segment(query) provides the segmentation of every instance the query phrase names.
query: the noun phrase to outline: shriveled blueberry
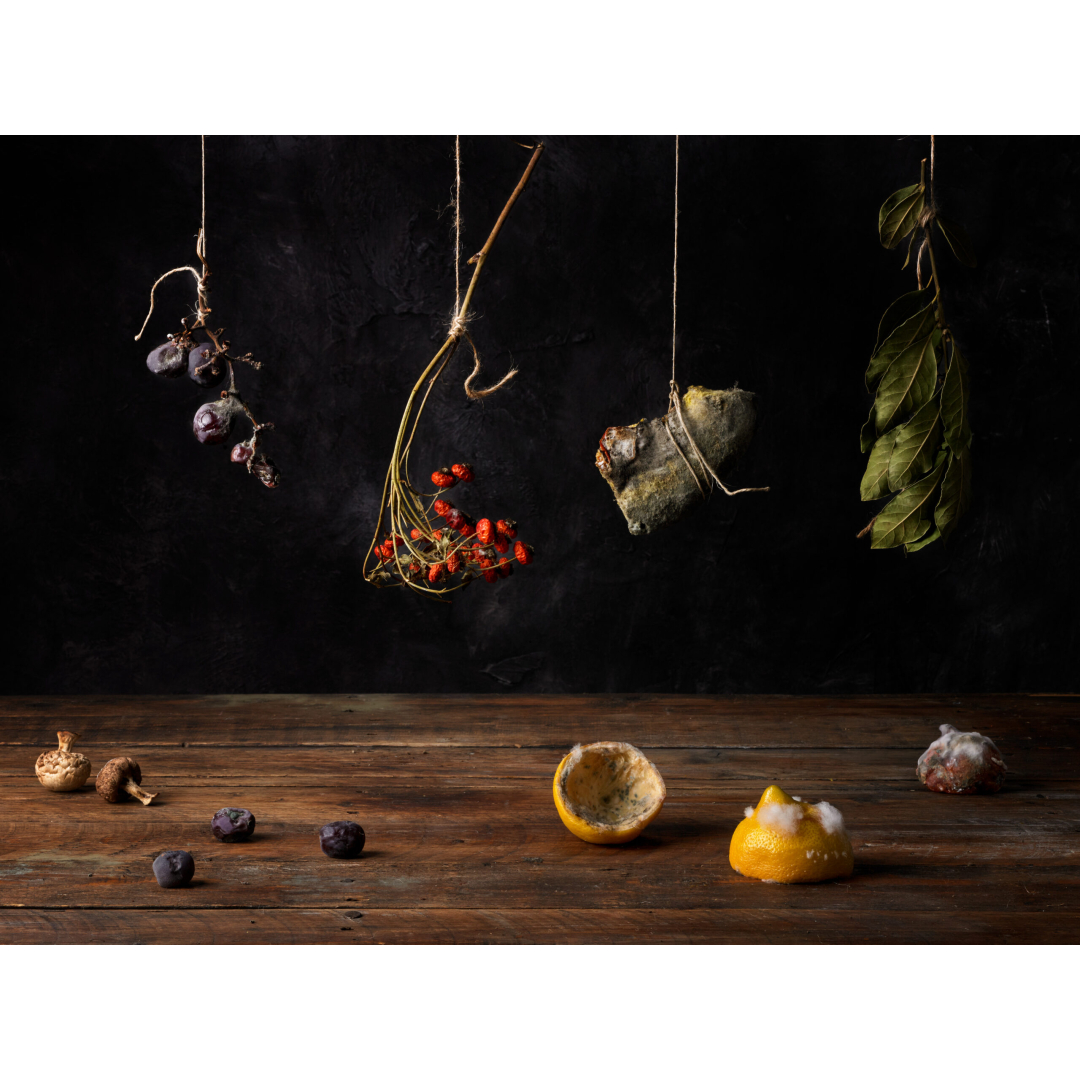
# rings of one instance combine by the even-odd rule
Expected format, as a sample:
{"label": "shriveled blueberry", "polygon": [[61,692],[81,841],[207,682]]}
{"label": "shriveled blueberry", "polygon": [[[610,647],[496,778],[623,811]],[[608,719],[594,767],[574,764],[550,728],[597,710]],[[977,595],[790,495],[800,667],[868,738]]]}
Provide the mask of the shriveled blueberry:
{"label": "shriveled blueberry", "polygon": [[193,877],[195,866],[193,858],[189,852],[182,850],[169,850],[160,854],[153,862],[153,870],[159,886],[163,888],[178,888],[188,885]]}
{"label": "shriveled blueberry", "polygon": [[169,378],[175,378],[188,372],[187,352],[171,342],[167,342],[151,351],[146,360],[148,369],[154,374]]}
{"label": "shriveled blueberry", "polygon": [[[188,361],[187,372],[190,378],[200,386],[208,388],[216,386],[222,382],[226,373],[226,363],[222,360],[217,361],[216,372],[213,366],[209,366],[215,351],[213,345],[209,343],[202,343],[192,348],[188,355]],[[204,368],[200,373],[199,368]]]}
{"label": "shriveled blueberry", "polygon": [[328,823],[319,830],[320,846],[323,852],[331,858],[355,858],[360,855],[365,843],[365,832],[356,822],[345,820]]}
{"label": "shriveled blueberry", "polygon": [[214,815],[211,822],[211,828],[214,836],[224,842],[235,842],[245,840],[251,837],[255,829],[256,821],[251,812],[245,809],[233,808],[223,808]]}

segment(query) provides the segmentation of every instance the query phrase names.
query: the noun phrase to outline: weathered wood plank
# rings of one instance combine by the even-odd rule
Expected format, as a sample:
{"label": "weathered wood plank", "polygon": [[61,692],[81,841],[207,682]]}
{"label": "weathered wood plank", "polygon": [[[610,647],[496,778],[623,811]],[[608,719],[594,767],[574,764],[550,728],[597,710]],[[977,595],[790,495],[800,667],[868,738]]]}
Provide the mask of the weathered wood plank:
{"label": "weathered wood plank", "polygon": [[[272,783],[283,786],[388,776],[430,779],[482,777],[550,780],[567,746],[554,748],[378,747],[187,747],[153,746],[141,751],[138,758],[147,777],[175,780],[225,778],[244,787]],[[782,776],[783,782],[882,781],[914,780],[918,751],[889,748],[797,748],[790,751],[760,749],[656,747],[647,751],[669,785],[677,781],[707,782],[717,779],[753,778],[765,785]],[[1080,779],[1080,739],[1076,749],[1039,750],[1000,739],[998,744],[1009,766],[1009,787],[1015,790],[1032,781]],[[0,780],[30,777],[40,748],[0,745]],[[75,748],[89,757],[96,768],[125,749],[114,745],[83,740]]]}
{"label": "weathered wood plank", "polygon": [[48,746],[56,727],[69,727],[99,742],[128,747],[182,743],[224,746],[349,744],[354,745],[567,746],[579,741],[620,738],[640,746],[733,746],[737,747],[890,746],[922,750],[941,722],[1038,747],[1075,746],[1080,732],[1080,699],[1011,695],[803,698],[776,696],[727,697],[666,695],[493,695],[489,696],[359,695],[251,695],[202,697],[96,697],[50,698],[9,697],[0,699],[0,741],[40,747]]}
{"label": "weathered wood plank", "polygon": [[470,909],[261,909],[257,910],[0,911],[0,944],[58,944],[95,942],[105,944],[561,944],[644,943],[713,944],[1080,944],[1080,913],[1002,912],[899,913],[762,910],[758,908],[644,911],[555,908],[524,910]]}

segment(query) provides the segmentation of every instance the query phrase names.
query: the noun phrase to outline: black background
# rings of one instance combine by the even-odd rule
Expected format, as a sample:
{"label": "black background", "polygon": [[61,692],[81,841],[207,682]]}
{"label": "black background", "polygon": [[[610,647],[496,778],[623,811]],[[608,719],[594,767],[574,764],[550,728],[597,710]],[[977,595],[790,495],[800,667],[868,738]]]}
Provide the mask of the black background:
{"label": "black background", "polygon": [[[769,495],[716,496],[680,525],[635,540],[592,461],[603,429],[664,412],[670,371],[673,138],[554,138],[498,241],[477,290],[473,331],[491,378],[516,362],[522,374],[483,405],[464,399],[462,357],[433,394],[414,461],[420,473],[455,460],[472,461],[479,478],[451,496],[466,511],[516,518],[539,558],[508,581],[474,584],[451,606],[365,583],[360,573],[400,412],[411,386],[442,340],[453,305],[453,138],[208,138],[208,253],[214,272],[213,320],[267,366],[240,374],[242,392],[260,418],[276,422],[267,444],[285,479],[271,492],[228,461],[228,446],[200,447],[191,435],[191,415],[215,392],[151,377],[143,360],[194,302],[190,277],[167,281],[143,343],[134,343],[153,279],[192,258],[199,213],[198,138],[7,139],[8,218],[1,237],[8,383],[0,471],[5,615],[2,693],[153,692],[597,691],[774,692],[1078,690],[1075,554],[1080,474],[1075,431],[1080,296],[1077,139],[938,137],[934,186],[941,209],[967,225],[981,263],[974,271],[941,257],[946,309],[972,368],[975,502],[951,540],[909,557],[854,539],[874,508],[859,501],[859,429],[871,403],[861,381],[882,312],[915,278],[876,238],[877,207],[892,190],[916,181],[929,138],[682,138],[678,375],[680,383],[755,390],[761,422],[734,481],[772,486]],[[465,254],[479,249],[529,156],[508,137],[463,137]]]}

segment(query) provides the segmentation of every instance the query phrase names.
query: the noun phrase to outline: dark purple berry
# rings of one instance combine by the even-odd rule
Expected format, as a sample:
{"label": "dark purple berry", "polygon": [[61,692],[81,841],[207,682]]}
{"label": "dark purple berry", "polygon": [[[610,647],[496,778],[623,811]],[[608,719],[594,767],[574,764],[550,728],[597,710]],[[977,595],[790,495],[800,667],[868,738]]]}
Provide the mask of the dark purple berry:
{"label": "dark purple berry", "polygon": [[365,842],[365,831],[355,822],[344,820],[325,824],[319,832],[321,850],[329,857],[345,859],[358,857],[363,849]]}
{"label": "dark purple berry", "polygon": [[201,443],[207,444],[220,443],[225,440],[231,427],[232,419],[235,409],[231,400],[227,399],[220,400],[207,403],[200,407],[196,413],[193,422],[194,434]]}
{"label": "dark purple berry", "polygon": [[187,352],[171,342],[167,342],[153,350],[148,356],[146,361],[148,369],[153,373],[168,378],[176,378],[188,371]]}
{"label": "dark purple berry", "polygon": [[232,450],[230,456],[231,460],[236,463],[245,464],[249,461],[254,452],[253,447],[247,442],[242,442],[235,445]]}
{"label": "dark purple berry", "polygon": [[235,842],[245,840],[251,837],[255,829],[256,822],[254,817],[247,809],[223,808],[214,815],[211,822],[211,827],[214,837],[224,842]]}
{"label": "dark purple berry", "polygon": [[250,469],[255,475],[267,488],[274,488],[278,486],[281,478],[280,473],[273,461],[261,454]]}
{"label": "dark purple berry", "polygon": [[195,865],[193,858],[189,852],[182,850],[169,850],[160,854],[153,862],[153,870],[159,886],[163,888],[178,888],[188,885],[193,877]]}
{"label": "dark purple berry", "polygon": [[[226,366],[223,360],[217,361],[216,370],[214,366],[209,366],[215,351],[214,346],[209,343],[202,343],[192,348],[188,355],[188,361],[187,372],[189,377],[200,386],[208,388],[216,386],[222,382],[226,373]],[[199,368],[204,368],[200,373]]]}

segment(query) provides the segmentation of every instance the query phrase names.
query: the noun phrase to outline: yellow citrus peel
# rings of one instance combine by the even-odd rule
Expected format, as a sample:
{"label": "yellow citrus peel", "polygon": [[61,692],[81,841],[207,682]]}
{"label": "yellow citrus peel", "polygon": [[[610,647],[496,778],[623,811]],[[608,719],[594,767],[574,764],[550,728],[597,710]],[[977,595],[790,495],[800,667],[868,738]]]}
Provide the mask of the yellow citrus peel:
{"label": "yellow citrus peel", "polygon": [[636,838],[659,812],[666,796],[666,787],[658,770],[637,748],[623,742],[599,742],[586,745],[577,745],[563,758],[555,772],[553,787],[554,800],[561,820],[574,835],[587,842],[599,844],[624,844]]}
{"label": "yellow citrus peel", "polygon": [[850,875],[855,867],[852,847],[840,812],[825,801],[812,806],[788,795],[778,785],[771,785],[763,793],[755,809],[747,806],[745,819],[735,828],[730,845],[729,858],[732,868],[744,876],[774,882],[812,882]]}

